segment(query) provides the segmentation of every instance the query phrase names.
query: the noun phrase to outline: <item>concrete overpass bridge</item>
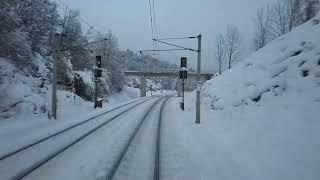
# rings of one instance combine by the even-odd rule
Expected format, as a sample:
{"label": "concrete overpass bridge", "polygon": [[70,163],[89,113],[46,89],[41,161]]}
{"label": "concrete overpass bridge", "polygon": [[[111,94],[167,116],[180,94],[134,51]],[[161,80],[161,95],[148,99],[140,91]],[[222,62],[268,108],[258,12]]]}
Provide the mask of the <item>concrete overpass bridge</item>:
{"label": "concrete overpass bridge", "polygon": [[[147,77],[166,77],[177,78],[180,82],[179,73],[180,70],[176,69],[172,70],[165,70],[153,71],[149,70],[145,71],[126,71],[123,73],[127,76],[140,77],[140,95],[141,97],[145,97],[146,95],[146,81]],[[213,74],[207,73],[203,73],[199,76],[201,77],[201,81],[205,81],[210,80],[213,76]],[[188,72],[188,78],[195,78],[197,77],[197,73],[193,72]],[[178,91],[182,90],[181,89],[179,86]]]}

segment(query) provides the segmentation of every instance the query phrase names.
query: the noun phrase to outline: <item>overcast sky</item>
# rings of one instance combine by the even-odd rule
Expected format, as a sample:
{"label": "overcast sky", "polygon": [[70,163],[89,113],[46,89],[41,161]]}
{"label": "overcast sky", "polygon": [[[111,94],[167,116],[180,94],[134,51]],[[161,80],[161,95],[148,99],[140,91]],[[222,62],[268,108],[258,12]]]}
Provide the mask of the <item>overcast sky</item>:
{"label": "overcast sky", "polygon": [[[274,0],[155,0],[156,24],[156,37],[173,37],[194,36],[200,33],[203,35],[203,63],[202,68],[207,71],[216,69],[214,56],[215,38],[218,33],[224,33],[228,24],[234,24],[239,28],[244,46],[243,54],[247,54],[249,42],[253,34],[253,25],[252,21],[257,9]],[[143,49],[152,49],[151,31],[148,0],[62,0],[71,8],[80,9],[81,16],[100,31],[106,31],[110,29],[116,34],[119,39],[121,49],[129,49],[136,51]],[[188,56],[188,65],[194,66],[196,62],[196,54],[185,52],[161,53],[157,55],[159,59],[177,63],[181,56]],[[191,48],[196,48],[196,40],[189,40],[185,41],[171,41]],[[163,46],[159,48],[169,48],[171,47]]]}

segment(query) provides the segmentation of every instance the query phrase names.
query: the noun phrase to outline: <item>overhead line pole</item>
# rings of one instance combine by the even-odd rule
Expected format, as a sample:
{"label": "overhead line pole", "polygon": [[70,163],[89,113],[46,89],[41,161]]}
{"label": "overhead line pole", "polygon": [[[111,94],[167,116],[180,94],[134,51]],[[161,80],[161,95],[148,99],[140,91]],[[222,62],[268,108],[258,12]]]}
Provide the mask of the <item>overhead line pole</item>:
{"label": "overhead line pole", "polygon": [[52,84],[52,88],[51,105],[51,112],[54,119],[57,119],[57,82],[58,68],[58,61],[60,61],[61,55],[60,56],[61,51],[62,39],[62,34],[60,34],[56,33],[54,36],[54,44],[53,63],[53,67]]}
{"label": "overhead line pole", "polygon": [[200,118],[201,118],[200,114],[201,99],[200,101],[201,95],[200,93],[201,89],[201,84],[200,80],[201,76],[200,77],[201,71],[201,44],[202,36],[200,33],[198,36],[198,47],[197,54],[198,52],[197,73],[197,82],[196,99],[196,124],[200,124]]}
{"label": "overhead line pole", "polygon": [[[201,52],[202,46],[201,48],[202,40],[202,36],[200,33],[197,37],[193,37],[179,38],[170,38],[156,39],[152,39],[155,41],[166,44],[172,46],[180,48],[176,50],[185,50],[196,51],[197,53],[197,81],[196,98],[196,124],[200,124],[200,120],[201,116],[200,117],[201,111],[201,93],[200,95],[201,87]],[[186,38],[194,39],[192,38],[197,38],[198,40],[198,49],[196,50],[189,48],[166,42],[162,41],[164,40],[175,39],[188,39]]]}

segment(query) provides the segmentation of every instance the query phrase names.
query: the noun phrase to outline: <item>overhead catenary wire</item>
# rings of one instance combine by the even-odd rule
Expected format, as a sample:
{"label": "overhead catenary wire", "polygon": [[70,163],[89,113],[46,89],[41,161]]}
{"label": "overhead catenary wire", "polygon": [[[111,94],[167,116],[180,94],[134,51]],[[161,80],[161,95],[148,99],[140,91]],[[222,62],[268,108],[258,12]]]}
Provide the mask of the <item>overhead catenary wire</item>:
{"label": "overhead catenary wire", "polygon": [[[154,26],[153,19],[153,15],[152,8],[153,10],[152,6],[154,5],[151,5],[151,0],[148,0],[149,5],[149,9],[150,23],[151,27],[152,39],[154,39],[155,38],[154,33]],[[155,43],[153,42],[152,41],[153,45],[153,49],[155,49]]]}
{"label": "overhead catenary wire", "polygon": [[[96,29],[95,28],[95,27],[89,23],[86,19],[79,15],[80,16],[78,16],[81,21],[86,25],[90,28],[88,29],[91,29],[97,33],[101,33]],[[66,4],[66,3],[61,0],[57,0],[58,2],[68,10],[72,9]]]}
{"label": "overhead catenary wire", "polygon": [[[153,20],[154,30],[154,38],[157,38],[157,29],[156,24],[157,26],[156,21],[156,17],[155,4],[155,0],[151,1],[153,2],[153,18],[154,22]],[[155,45],[155,49],[158,49],[157,44],[158,43],[154,41]]]}
{"label": "overhead catenary wire", "polygon": [[181,49],[175,48],[177,49],[158,49],[150,50],[152,49],[148,50],[141,50],[139,51],[141,54],[145,52],[158,52],[173,51],[188,51],[191,49],[183,48],[179,48]]}
{"label": "overhead catenary wire", "polygon": [[172,37],[166,38],[156,39],[159,40],[178,40],[185,39],[189,39],[198,38],[194,36],[189,36],[191,37]]}
{"label": "overhead catenary wire", "polygon": [[168,45],[180,48],[185,50],[196,51],[198,51],[190,48],[187,48],[182,46],[170,43],[160,40],[156,39],[152,39],[155,41]]}
{"label": "overhead catenary wire", "polygon": [[[90,52],[99,50],[100,49],[88,48],[88,45],[101,42],[101,41],[105,41],[109,40],[105,38],[103,39],[92,42],[90,42],[83,44],[79,44],[73,45],[67,49],[62,48],[60,51],[63,52],[63,51],[81,49],[85,51],[89,51]],[[79,20],[81,21],[91,29],[95,31],[98,35],[100,32],[96,29],[95,29],[93,25],[92,25],[84,18],[79,15],[78,16]],[[61,0],[56,0],[58,1],[60,5],[64,6],[67,10],[71,10],[71,8]],[[64,27],[61,23],[61,22],[56,21],[52,19],[51,19],[52,21],[62,28],[64,28]],[[69,37],[64,34],[62,34],[63,36],[63,38],[70,39]]]}

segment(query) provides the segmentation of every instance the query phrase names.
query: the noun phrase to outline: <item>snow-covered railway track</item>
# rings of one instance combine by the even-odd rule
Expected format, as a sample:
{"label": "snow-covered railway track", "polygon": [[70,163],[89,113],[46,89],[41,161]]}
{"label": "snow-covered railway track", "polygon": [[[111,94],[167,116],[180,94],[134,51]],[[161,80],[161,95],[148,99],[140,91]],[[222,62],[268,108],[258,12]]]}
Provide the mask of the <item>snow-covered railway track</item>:
{"label": "snow-covered railway track", "polygon": [[[0,162],[0,179],[21,179],[25,177],[66,150],[78,143],[85,138],[91,134],[109,123],[114,120],[118,117],[122,115],[144,103],[155,98],[146,98],[144,99],[140,99],[120,106],[107,111],[91,118],[87,120],[73,125],[41,139],[37,141],[27,145],[19,148],[11,152],[1,155]],[[107,115],[107,114],[112,116],[105,117],[102,115]]]}
{"label": "snow-covered railway track", "polygon": [[[160,160],[161,132],[162,116],[166,102],[172,96],[167,96],[160,99],[151,106],[145,113],[137,125],[115,160],[112,166],[106,175],[104,179],[108,180],[119,179],[149,179],[160,180]],[[157,114],[153,116],[152,114]]]}
{"label": "snow-covered railway track", "polygon": [[159,117],[158,124],[157,134],[156,141],[155,153],[154,170],[154,180],[160,180],[160,168],[161,168],[160,164],[161,160],[160,155],[161,149],[160,151],[161,143],[161,137],[162,121],[164,108],[166,103],[169,100],[170,96],[168,99],[167,97],[161,106]]}

